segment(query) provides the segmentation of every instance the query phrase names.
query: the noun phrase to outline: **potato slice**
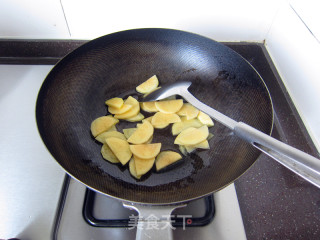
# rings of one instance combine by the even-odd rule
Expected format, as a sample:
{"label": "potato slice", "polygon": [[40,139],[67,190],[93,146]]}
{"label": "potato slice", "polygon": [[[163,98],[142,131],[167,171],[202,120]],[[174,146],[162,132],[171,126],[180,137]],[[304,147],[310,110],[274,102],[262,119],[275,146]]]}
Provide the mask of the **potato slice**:
{"label": "potato slice", "polygon": [[197,118],[188,120],[187,119],[186,117],[181,117],[181,122],[174,123],[172,126],[172,134],[173,136],[177,135],[184,130],[190,127],[193,127],[198,128],[202,126],[203,125]]}
{"label": "potato slice", "polygon": [[207,139],[209,133],[208,128],[205,124],[203,127],[197,128],[191,127],[182,131],[176,138],[174,142],[174,144],[187,145],[192,145],[197,144]]}
{"label": "potato slice", "polygon": [[122,107],[118,108],[113,107],[109,107],[108,110],[111,114],[122,114],[128,112],[133,106],[129,104],[123,104]]}
{"label": "potato slice", "polygon": [[164,124],[154,125],[154,128],[158,129],[162,129],[167,127],[168,125],[169,127],[169,122],[168,124]]}
{"label": "potato slice", "polygon": [[193,145],[184,145],[185,148],[188,153],[190,153],[199,148],[200,149],[210,149],[210,148],[209,144],[207,140],[205,140],[197,144]]}
{"label": "potato slice", "polygon": [[152,125],[149,121],[146,121],[141,124],[138,124],[137,126],[137,130],[133,132],[133,134],[129,137],[127,141],[130,143],[135,144],[141,144],[147,142],[153,134],[154,130],[154,129]]}
{"label": "potato slice", "polygon": [[142,110],[146,111],[147,112],[157,112],[160,111],[156,108],[155,103],[156,102],[141,102],[140,106]]}
{"label": "potato slice", "polygon": [[161,147],[161,143],[154,143],[152,144],[144,144],[134,145],[130,145],[130,149],[133,154],[139,158],[146,159],[150,159],[155,157],[159,154]]}
{"label": "potato slice", "polygon": [[132,108],[128,111],[122,114],[118,114],[114,115],[115,118],[120,119],[124,119],[131,118],[135,116],[139,113],[140,109],[140,105],[138,101],[134,98],[130,96],[125,100],[124,104],[132,105]]}
{"label": "potato slice", "polygon": [[117,131],[116,124],[112,126],[106,131],[110,132],[108,131]]}
{"label": "potato slice", "polygon": [[100,142],[102,143],[106,143],[106,138],[113,137],[119,138],[125,140],[126,140],[126,139],[125,135],[117,131],[106,131],[108,132],[104,132],[98,135],[95,139]]}
{"label": "potato slice", "polygon": [[142,159],[134,155],[134,159],[136,174],[141,176],[142,175],[147,173],[153,167],[155,160],[155,158],[154,157],[150,159]]}
{"label": "potato slice", "polygon": [[113,137],[109,137],[111,138],[107,138],[106,141],[107,145],[109,146],[111,150],[121,163],[123,165],[125,165],[130,159],[132,155],[128,142],[125,140]]}
{"label": "potato slice", "polygon": [[160,112],[157,112],[152,118],[151,122],[153,126],[163,126],[167,124],[178,122],[182,121],[181,120],[179,116],[177,114],[173,113],[168,114]]}
{"label": "potato slice", "polygon": [[161,88],[162,87],[158,87],[156,88],[150,92],[147,93],[143,95],[143,98],[147,97],[149,94]]}
{"label": "potato slice", "polygon": [[182,157],[179,153],[172,151],[163,151],[161,152],[160,152],[156,159],[155,163],[156,165],[156,170],[158,171],[177,161],[181,159],[182,159]]}
{"label": "potato slice", "polygon": [[186,116],[187,120],[193,119],[197,117],[199,113],[199,110],[193,106],[189,103],[184,103],[182,107],[177,113],[179,116]]}
{"label": "potato slice", "polygon": [[[168,122],[167,124],[153,125],[154,128],[158,129],[162,129],[168,126],[169,124]],[[143,120],[144,121],[149,121],[151,123],[152,122],[152,118],[154,116],[152,116],[150,117],[149,117]]]}
{"label": "potato slice", "polygon": [[209,134],[207,138],[208,141],[212,139],[214,135],[213,134],[209,132]]}
{"label": "potato slice", "polygon": [[119,122],[119,120],[115,118],[110,115],[106,116],[103,116],[96,119],[91,123],[91,132],[94,137],[95,137],[102,133],[103,132],[107,131],[114,125]]}
{"label": "potato slice", "polygon": [[146,121],[150,121],[148,122],[152,123],[152,120],[153,116],[150,116],[150,117],[143,119],[142,122]]}
{"label": "potato slice", "polygon": [[136,116],[129,118],[125,119],[126,121],[133,122],[138,122],[144,119],[144,115],[140,113],[139,112]]}
{"label": "potato slice", "polygon": [[110,107],[116,108],[118,109],[122,107],[124,102],[122,98],[114,97],[116,98],[112,98],[106,101],[105,100],[105,104],[109,106]]}
{"label": "potato slice", "polygon": [[152,143],[153,137],[152,135],[144,144],[148,144]]}
{"label": "potato slice", "polygon": [[151,92],[157,88],[159,84],[159,83],[158,79],[156,75],[155,75],[151,77],[147,80],[138,86],[136,87],[136,91],[140,93],[145,94]]}
{"label": "potato slice", "polygon": [[208,126],[209,127],[215,126],[214,125],[214,124],[211,118],[205,113],[200,111],[197,117],[198,120],[203,124]]}
{"label": "potato slice", "polygon": [[191,147],[191,145],[188,146],[190,147],[185,147],[188,145],[182,145],[180,146],[184,146],[184,148],[187,153],[188,154],[189,154],[195,151],[196,149],[197,148]]}
{"label": "potato slice", "polygon": [[136,179],[140,179],[141,177],[141,175],[137,175],[135,164],[135,159],[133,158],[132,157],[129,163],[129,170],[132,176],[136,178]]}
{"label": "potato slice", "polygon": [[117,158],[113,153],[107,144],[103,144],[102,148],[101,149],[101,153],[103,158],[108,161],[112,163],[118,163],[120,162]]}
{"label": "potato slice", "polygon": [[182,108],[183,104],[183,100],[181,99],[177,99],[179,100],[171,100],[161,101],[155,102],[155,105],[157,109],[161,112],[166,113],[175,113],[179,111]]}
{"label": "potato slice", "polygon": [[123,129],[123,132],[126,138],[128,139],[133,133],[133,132],[137,130],[137,128],[126,128],[128,129]]}
{"label": "potato slice", "polygon": [[184,145],[179,145],[179,149],[182,154],[186,156],[188,155],[188,151],[187,153],[186,149]]}

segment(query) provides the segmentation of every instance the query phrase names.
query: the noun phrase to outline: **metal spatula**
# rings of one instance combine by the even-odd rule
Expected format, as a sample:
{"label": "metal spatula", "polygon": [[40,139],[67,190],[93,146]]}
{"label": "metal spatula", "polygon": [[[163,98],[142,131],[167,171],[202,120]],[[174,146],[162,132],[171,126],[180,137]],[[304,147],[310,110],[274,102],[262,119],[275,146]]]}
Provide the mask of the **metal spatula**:
{"label": "metal spatula", "polygon": [[160,100],[175,95],[179,95],[195,107],[204,112],[217,121],[221,123],[233,131],[235,135],[248,142],[255,147],[279,162],[280,163],[305,179],[320,188],[320,160],[295,148],[275,139],[268,135],[242,122],[238,122],[230,118],[201,102],[188,91],[189,86],[193,83],[189,82],[178,82],[170,85],[163,86],[159,89],[151,93],[142,100],[146,102]]}

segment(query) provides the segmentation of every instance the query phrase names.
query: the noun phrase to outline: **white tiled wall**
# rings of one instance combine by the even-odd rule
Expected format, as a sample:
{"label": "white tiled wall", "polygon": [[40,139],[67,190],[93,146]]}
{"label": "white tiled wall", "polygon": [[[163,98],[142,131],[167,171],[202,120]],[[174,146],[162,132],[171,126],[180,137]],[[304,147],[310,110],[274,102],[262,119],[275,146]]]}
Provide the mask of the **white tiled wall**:
{"label": "white tiled wall", "polygon": [[199,0],[195,1],[185,0],[167,0],[157,1],[141,0],[137,1],[127,0],[119,1],[89,0],[0,0],[0,37],[5,38],[70,38],[92,39],[113,32],[134,28],[157,27],[180,29],[195,32],[222,41],[257,41],[262,42],[271,25],[278,8],[277,3],[281,0],[271,0],[267,2],[262,0],[244,0],[240,1],[230,0],[221,1],[213,0]]}
{"label": "white tiled wall", "polygon": [[316,25],[314,24],[306,26],[306,22],[297,15],[301,11],[293,10],[294,5],[283,4],[274,20],[266,39],[266,47],[274,62],[288,90],[295,105],[318,149],[320,151],[320,67],[320,63],[319,59],[320,53],[320,44],[316,36],[311,30],[315,29],[319,30],[320,22]]}
{"label": "white tiled wall", "polygon": [[67,38],[70,36],[60,2],[59,0],[0,0],[0,37],[3,38]]}
{"label": "white tiled wall", "polygon": [[221,1],[213,0],[199,0],[195,1],[185,0],[169,0],[155,1],[145,0],[135,1],[129,0],[112,2],[101,0],[82,1],[74,0],[62,0],[63,6],[72,36],[78,38],[93,38],[109,33],[128,29],[152,27],[170,28],[184,30],[194,32],[222,41],[263,41],[264,37],[269,29],[278,7],[275,0],[268,1],[256,0],[244,0],[240,1],[228,0]]}

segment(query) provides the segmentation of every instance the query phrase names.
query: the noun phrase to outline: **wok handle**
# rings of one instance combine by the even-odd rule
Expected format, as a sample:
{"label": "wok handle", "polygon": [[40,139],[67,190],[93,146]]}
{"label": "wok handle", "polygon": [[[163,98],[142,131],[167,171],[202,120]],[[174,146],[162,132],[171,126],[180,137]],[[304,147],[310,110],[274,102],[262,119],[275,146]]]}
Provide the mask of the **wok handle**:
{"label": "wok handle", "polygon": [[236,124],[234,129],[234,133],[239,137],[250,143],[254,146],[280,163],[305,179],[316,186],[320,188],[320,160],[312,156],[297,149],[277,140],[266,134],[261,132],[250,126],[244,123],[240,122]]}
{"label": "wok handle", "polygon": [[152,205],[132,204],[123,203],[124,207],[135,210],[139,213],[139,217],[136,228],[137,226],[136,240],[161,240],[165,239],[172,240],[173,238],[172,230],[173,228],[171,224],[171,214],[174,209],[181,207],[185,207],[187,205],[176,205],[156,206]]}

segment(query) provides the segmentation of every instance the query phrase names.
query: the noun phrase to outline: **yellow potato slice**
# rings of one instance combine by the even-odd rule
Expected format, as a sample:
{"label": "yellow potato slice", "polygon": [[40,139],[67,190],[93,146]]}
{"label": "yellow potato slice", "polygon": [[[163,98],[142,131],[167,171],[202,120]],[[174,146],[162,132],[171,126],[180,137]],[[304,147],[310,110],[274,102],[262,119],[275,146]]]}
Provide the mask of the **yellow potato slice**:
{"label": "yellow potato slice", "polygon": [[137,128],[126,128],[128,129],[123,129],[123,132],[126,138],[128,139],[133,133],[133,132],[137,130]]}
{"label": "yellow potato slice", "polygon": [[160,152],[156,159],[155,163],[156,165],[156,170],[158,171],[177,161],[181,159],[182,159],[182,157],[179,153],[172,151],[163,151],[161,152]]}
{"label": "yellow potato slice", "polygon": [[214,135],[213,134],[209,132],[209,134],[207,138],[208,141],[212,139]]}
{"label": "yellow potato slice", "polygon": [[153,126],[163,126],[171,123],[180,122],[181,120],[179,116],[177,114],[173,113],[168,114],[160,112],[157,112],[152,118],[151,122]]}
{"label": "yellow potato slice", "polygon": [[117,131],[116,124],[114,125],[107,130],[108,132],[111,131]]}
{"label": "yellow potato slice", "polygon": [[103,144],[102,148],[101,149],[101,153],[103,158],[108,161],[112,163],[118,163],[120,162],[117,158],[113,153],[107,144]]}
{"label": "yellow potato slice", "polygon": [[147,93],[143,95],[143,98],[147,97],[149,94],[161,88],[162,87],[158,87],[156,88],[150,92]]}
{"label": "yellow potato slice", "polygon": [[141,124],[138,124],[137,126],[137,130],[133,132],[133,134],[129,137],[127,141],[130,143],[135,144],[141,144],[147,142],[153,134],[154,130],[154,129],[152,125],[149,121],[146,121]]}
{"label": "yellow potato slice", "polygon": [[175,113],[179,111],[182,108],[183,104],[183,100],[181,99],[177,99],[179,100],[171,100],[161,101],[155,102],[155,105],[157,109],[161,112],[166,113]]}
{"label": "yellow potato slice", "polygon": [[154,143],[152,144],[144,144],[134,145],[130,145],[130,149],[133,154],[139,158],[144,159],[149,159],[154,158],[159,154],[161,147],[161,143]]}
{"label": "yellow potato slice", "polygon": [[120,119],[126,119],[131,118],[135,116],[139,113],[140,109],[140,105],[138,101],[134,98],[130,96],[125,100],[124,104],[132,105],[132,108],[128,111],[122,114],[118,114],[114,115],[115,118]]}
{"label": "yellow potato slice", "polygon": [[122,107],[124,102],[122,98],[114,97],[116,98],[112,98],[106,101],[105,104],[109,106],[110,107],[116,108],[118,109]]}
{"label": "yellow potato slice", "polygon": [[144,144],[148,144],[152,143],[153,137],[152,135]]}
{"label": "yellow potato slice", "polygon": [[187,120],[193,119],[197,117],[199,113],[199,110],[193,106],[189,103],[184,103],[182,107],[177,113],[179,116],[186,116]]}
{"label": "yellow potato slice", "polygon": [[109,146],[111,150],[121,163],[123,165],[125,165],[130,159],[132,155],[128,142],[125,140],[113,137],[109,137],[111,138],[107,138],[106,141],[107,145]]}
{"label": "yellow potato slice", "polygon": [[194,151],[194,150],[199,148],[202,149],[210,149],[210,148],[209,144],[207,140],[205,140],[197,144],[193,145],[184,145],[185,148],[188,153],[190,153]]}
{"label": "yellow potato slice", "polygon": [[108,132],[104,132],[98,135],[95,139],[98,141],[102,143],[106,143],[106,141],[105,140],[110,137],[114,137],[119,138],[125,140],[126,140],[126,139],[125,135],[117,131],[106,131]]}
{"label": "yellow potato slice", "polygon": [[149,93],[156,89],[158,87],[159,83],[158,79],[156,75],[154,75],[144,82],[138,86],[136,87],[136,91],[143,94]]}
{"label": "yellow potato slice", "polygon": [[169,127],[169,122],[168,124],[164,124],[154,125],[154,128],[158,129],[162,129],[167,127],[168,125]]}
{"label": "yellow potato slice", "polygon": [[[187,148],[185,144],[184,146],[185,150],[187,153],[188,154],[189,154],[195,151],[197,149],[193,147],[190,147],[191,145],[188,147]],[[183,146],[182,144],[181,146]]]}
{"label": "yellow potato slice", "polygon": [[198,128],[202,126],[203,125],[197,118],[188,120],[187,119],[186,117],[181,117],[181,122],[174,123],[172,126],[172,135],[175,136],[177,135],[184,130],[190,127],[193,127]]}
{"label": "yellow potato slice", "polygon": [[114,125],[119,122],[119,120],[115,118],[110,115],[106,116],[103,116],[96,119],[91,123],[91,132],[94,137],[95,137],[102,133],[103,132],[107,131]]}
{"label": "yellow potato slice", "polygon": [[124,119],[127,121],[132,122],[136,122],[140,121],[144,119],[144,115],[140,113],[139,113],[135,116],[130,118]]}
{"label": "yellow potato slice", "polygon": [[109,107],[108,110],[111,114],[122,114],[128,112],[133,106],[129,104],[123,104],[122,107],[118,108],[113,107]]}
{"label": "yellow potato slice", "polygon": [[200,111],[197,117],[198,120],[203,124],[208,126],[209,127],[215,126],[214,125],[214,124],[211,118],[205,113]]}
{"label": "yellow potato slice", "polygon": [[153,167],[155,160],[155,158],[154,157],[150,159],[142,159],[134,155],[134,159],[136,174],[141,176],[142,175],[147,173]]}
{"label": "yellow potato slice", "polygon": [[140,179],[141,177],[141,175],[137,175],[135,164],[135,159],[133,158],[132,157],[129,163],[129,170],[132,176],[136,178],[136,179]]}
{"label": "yellow potato slice", "polygon": [[182,154],[186,156],[188,155],[188,151],[187,153],[186,149],[184,145],[179,145],[179,149]]}
{"label": "yellow potato slice", "polygon": [[[186,129],[181,132],[175,139],[174,144],[184,145],[188,145],[189,144],[190,146],[190,143],[184,143],[184,141],[179,140],[182,139],[185,137],[189,137],[190,134],[190,136],[194,135],[195,132],[196,134],[196,129],[198,129],[194,127],[190,127]],[[196,136],[195,136],[193,137],[198,137]],[[201,142],[200,140],[199,142]]]}
{"label": "yellow potato slice", "polygon": [[[154,128],[158,129],[162,129],[168,126],[169,124],[168,122],[167,124],[153,125]],[[152,118],[154,116],[152,116],[150,117],[149,117],[143,120],[144,121],[150,121],[148,122],[152,123]]]}
{"label": "yellow potato slice", "polygon": [[158,109],[156,107],[155,102],[141,102],[140,106],[142,110],[146,111],[147,112],[158,112]]}
{"label": "yellow potato slice", "polygon": [[142,122],[146,121],[150,121],[148,122],[152,123],[152,117],[154,116],[149,116],[151,117],[146,118],[143,120],[142,121]]}
{"label": "yellow potato slice", "polygon": [[174,144],[187,145],[192,145],[197,144],[207,139],[209,133],[208,128],[205,124],[203,127],[197,128],[191,127],[182,131],[176,138],[174,142]]}

